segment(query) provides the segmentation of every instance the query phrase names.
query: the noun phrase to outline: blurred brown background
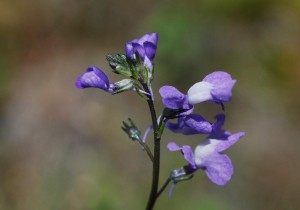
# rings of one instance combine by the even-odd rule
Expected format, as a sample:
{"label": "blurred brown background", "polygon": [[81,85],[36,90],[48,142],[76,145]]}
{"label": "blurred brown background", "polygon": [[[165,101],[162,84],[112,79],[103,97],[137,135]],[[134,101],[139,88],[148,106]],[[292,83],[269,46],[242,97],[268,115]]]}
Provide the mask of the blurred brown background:
{"label": "blurred brown background", "polygon": [[[235,176],[224,188],[213,185],[201,171],[192,180],[178,185],[170,199],[164,194],[158,201],[156,209],[251,210],[293,210],[300,209],[300,141],[299,137],[300,99],[300,0],[241,0],[161,1],[75,0],[17,1],[1,0],[0,8],[0,210],[85,210],[144,209],[150,186],[151,165],[139,146],[129,140],[120,128],[122,120],[132,117],[143,131],[150,123],[146,103],[131,92],[113,96],[96,89],[77,90],[74,85],[75,80],[89,65],[97,65],[105,71],[112,81],[119,81],[121,77],[112,73],[105,60],[106,53],[124,52],[124,43],[149,32],[159,32],[158,54],[155,60],[155,78],[153,86],[156,96],[157,113],[163,109],[157,90],[163,85],[172,85],[184,92],[193,84],[214,70],[225,70],[238,80],[233,92],[233,100],[226,105],[227,122],[224,127],[232,132],[245,131],[247,135],[236,145],[227,152],[235,165]],[[168,141],[196,145],[202,136],[188,137],[166,131],[163,141],[161,182],[165,179],[170,171],[183,165],[184,161],[180,155],[168,152],[164,147]],[[212,121],[214,114],[222,111],[218,106],[207,103],[198,106],[196,110]]]}

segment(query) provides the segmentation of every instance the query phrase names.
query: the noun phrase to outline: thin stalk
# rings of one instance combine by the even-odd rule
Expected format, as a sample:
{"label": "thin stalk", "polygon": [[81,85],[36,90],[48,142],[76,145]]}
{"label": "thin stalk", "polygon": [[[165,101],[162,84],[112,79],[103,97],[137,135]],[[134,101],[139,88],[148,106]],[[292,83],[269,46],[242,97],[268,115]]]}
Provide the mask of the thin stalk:
{"label": "thin stalk", "polygon": [[142,147],[147,153],[152,162],[154,161],[154,158],[152,153],[150,149],[146,143],[142,141],[138,141],[139,143]]}
{"label": "thin stalk", "polygon": [[170,177],[165,181],[165,183],[164,184],[158,192],[157,195],[158,198],[160,195],[166,188],[172,180]]}
{"label": "thin stalk", "polygon": [[[160,162],[160,140],[159,129],[157,119],[157,117],[154,105],[152,96],[150,96],[147,101],[149,108],[151,116],[153,129],[154,137],[154,150],[153,156],[154,154],[153,160],[152,179],[151,190],[149,196],[147,205],[146,210],[152,210],[158,197],[157,195],[158,189],[159,180]],[[146,84],[143,84],[143,86],[146,91],[147,92],[151,92]]]}

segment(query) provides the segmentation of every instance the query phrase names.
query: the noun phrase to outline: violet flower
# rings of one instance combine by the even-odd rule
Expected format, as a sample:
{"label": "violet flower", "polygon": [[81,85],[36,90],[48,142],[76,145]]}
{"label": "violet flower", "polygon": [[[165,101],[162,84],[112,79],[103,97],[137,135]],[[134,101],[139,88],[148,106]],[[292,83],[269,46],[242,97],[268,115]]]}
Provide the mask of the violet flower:
{"label": "violet flower", "polygon": [[159,89],[159,92],[162,98],[162,102],[167,108],[174,109],[190,109],[196,104],[206,101],[212,101],[222,105],[222,102],[226,102],[230,100],[232,93],[232,89],[236,81],[231,78],[230,74],[222,71],[216,71],[206,76],[203,80],[199,82],[194,84],[188,91],[187,95],[182,93],[174,87],[170,86],[164,86]]}
{"label": "violet flower", "polygon": [[85,73],[78,77],[78,78],[76,81],[76,87],[79,88],[98,88],[108,92],[113,92],[114,84],[112,84],[110,83],[108,78],[104,72],[102,70],[95,66],[92,66],[87,68]]}
{"label": "violet flower", "polygon": [[222,102],[226,102],[230,101],[232,94],[232,89],[236,81],[231,78],[231,75],[225,72],[221,71],[217,71],[208,75],[200,82],[196,83],[189,89],[187,94],[189,103],[193,105],[196,104],[206,101],[212,101],[219,104],[222,104]]}
{"label": "violet flower", "polygon": [[184,156],[185,160],[190,164],[184,168],[188,173],[192,173],[200,169],[204,170],[210,180],[214,183],[218,185],[225,185],[231,178],[233,174],[233,166],[230,159],[227,155],[219,153],[230,147],[237,142],[240,138],[244,136],[243,132],[238,133],[234,134],[227,133],[225,139],[218,139],[210,138],[205,140],[199,144],[196,148],[194,154],[190,146],[186,145],[180,146],[173,142],[170,142],[167,146],[170,151],[181,151]]}
{"label": "violet flower", "polygon": [[157,47],[158,35],[157,33],[149,33],[151,34],[146,34],[139,38],[133,40],[129,42],[127,42],[125,47],[126,49],[126,56],[132,59],[137,59],[135,58],[135,54],[137,51],[139,55],[144,63],[144,66],[148,67],[151,71],[153,67],[153,60],[155,56]]}
{"label": "violet flower", "polygon": [[220,119],[216,124],[214,132],[205,140],[198,145],[193,153],[191,147],[187,145],[179,146],[175,142],[170,142],[166,147],[171,151],[181,151],[184,157],[188,164],[185,168],[187,174],[193,173],[199,169],[204,170],[210,180],[214,183],[218,185],[225,185],[231,178],[233,174],[233,166],[230,159],[227,155],[221,153],[230,147],[237,142],[240,138],[244,136],[244,132],[239,132],[235,134],[231,134],[229,131],[221,130],[221,127],[224,122],[224,115],[217,115]]}

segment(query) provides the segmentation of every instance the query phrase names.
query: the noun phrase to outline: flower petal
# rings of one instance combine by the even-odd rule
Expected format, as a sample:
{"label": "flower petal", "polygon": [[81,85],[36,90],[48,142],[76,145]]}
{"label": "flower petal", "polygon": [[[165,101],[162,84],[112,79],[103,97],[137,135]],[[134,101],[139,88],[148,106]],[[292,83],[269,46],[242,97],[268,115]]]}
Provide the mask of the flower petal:
{"label": "flower petal", "polygon": [[146,41],[148,42],[143,43],[144,50],[145,52],[145,54],[152,62],[154,58],[156,53],[156,47],[157,49],[156,45],[153,44],[153,43]]}
{"label": "flower petal", "polygon": [[134,59],[134,56],[135,52],[138,52],[144,62],[145,56],[145,55],[150,59],[148,60],[152,61],[155,55],[157,42],[158,40],[158,34],[156,33],[149,33],[151,34],[146,34],[139,38],[138,38],[126,43],[125,47],[126,51],[126,56],[132,59]]}
{"label": "flower petal", "polygon": [[175,133],[180,133],[186,135],[200,134],[198,133],[200,132],[196,130],[187,126],[184,122],[184,117],[179,117],[177,121],[177,123],[173,123],[169,121],[168,122],[167,120],[166,127]]}
{"label": "flower petal", "polygon": [[230,159],[227,155],[223,154],[216,154],[207,157],[202,167],[205,171],[209,179],[214,183],[218,185],[225,185],[231,178],[233,174],[233,166]]}
{"label": "flower petal", "polygon": [[201,102],[210,100],[222,105],[222,102],[226,102],[230,100],[232,95],[232,89],[236,81],[231,78],[231,75],[225,72],[221,71],[217,71],[208,75],[200,82],[194,84],[188,91],[188,99],[190,104],[196,104]]}
{"label": "flower petal", "polygon": [[201,116],[197,114],[189,114],[185,116],[179,117],[178,118],[176,124],[169,121],[167,121],[166,126],[167,128],[176,133],[180,133],[185,135],[202,134],[211,134],[213,130],[212,128],[212,124],[205,119]]}
{"label": "flower petal", "polygon": [[184,120],[185,124],[189,127],[193,129],[199,133],[204,134],[208,134],[212,132],[212,126],[210,122],[209,122],[201,116],[197,114],[191,114],[187,116],[186,117]]}
{"label": "flower petal", "polygon": [[169,142],[167,145],[168,150],[171,151],[178,151],[182,149],[180,146],[179,146],[174,142]]}
{"label": "flower petal", "polygon": [[137,43],[141,45],[143,45],[143,43],[148,42],[150,42],[154,44],[155,45],[157,45],[158,37],[158,33],[148,33],[150,34],[146,34],[139,38],[135,39],[130,42],[135,43]]}
{"label": "flower petal", "polygon": [[141,45],[137,43],[127,43],[126,46],[126,56],[132,59],[136,58],[135,57],[135,54],[137,51],[140,56],[143,61],[145,57],[145,50],[142,45]]}
{"label": "flower petal", "polygon": [[197,166],[195,164],[195,160],[193,152],[191,147],[187,145],[183,145],[182,147],[178,146],[175,142],[170,142],[167,144],[167,148],[171,151],[181,151],[184,156],[185,160],[193,167]]}
{"label": "flower petal", "polygon": [[126,43],[125,45],[126,57],[128,57],[132,59],[135,57],[133,57],[134,53],[134,49],[132,43]]}
{"label": "flower petal", "polygon": [[110,83],[109,85],[109,80],[108,78],[102,70],[95,66],[92,66],[87,68],[86,73],[85,73],[79,77],[78,78],[76,81],[76,87],[79,88],[91,88],[89,87],[99,88],[107,91],[109,89]]}
{"label": "flower petal", "polygon": [[230,147],[242,138],[245,134],[244,132],[239,132],[235,134],[233,134],[227,137],[228,138],[223,140],[211,139],[211,141],[214,145],[215,143],[216,150],[217,152],[221,152],[229,148]]}
{"label": "flower petal", "polygon": [[213,97],[213,100],[218,101],[225,102],[230,100],[232,95],[232,89],[236,82],[236,80],[233,80],[230,74],[227,73],[222,71],[216,71],[206,76],[203,80],[203,81],[211,83],[214,87],[211,93]]}
{"label": "flower petal", "polygon": [[195,161],[194,154],[191,147],[187,145],[183,145],[182,148],[182,152],[186,161],[191,165],[194,167],[196,166]]}
{"label": "flower petal", "polygon": [[233,167],[230,159],[227,155],[218,153],[227,149],[237,142],[245,133],[241,132],[231,135],[230,132],[223,131],[224,134],[223,139],[207,139],[199,144],[195,150],[195,162],[198,167],[206,171],[206,173],[210,180],[216,184],[223,185],[227,183],[230,179],[233,173]]}
{"label": "flower petal", "polygon": [[168,86],[164,86],[159,89],[159,92],[162,98],[163,103],[167,108],[174,109],[183,109],[188,107],[187,103],[186,96],[175,88],[176,87]]}

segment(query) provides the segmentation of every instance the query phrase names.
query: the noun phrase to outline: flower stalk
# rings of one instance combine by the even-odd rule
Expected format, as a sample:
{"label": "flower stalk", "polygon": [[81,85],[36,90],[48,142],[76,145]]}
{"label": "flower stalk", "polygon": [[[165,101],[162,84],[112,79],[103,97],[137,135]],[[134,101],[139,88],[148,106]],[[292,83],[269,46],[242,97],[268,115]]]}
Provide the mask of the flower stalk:
{"label": "flower stalk", "polygon": [[[146,210],[152,210],[158,197],[157,194],[159,181],[160,163],[160,141],[161,139],[159,133],[159,129],[157,121],[157,117],[153,101],[151,96],[150,95],[147,101],[151,116],[152,122],[154,142],[154,156],[152,166],[152,181],[151,188],[146,208]],[[148,86],[145,84],[143,84],[144,89],[148,92],[150,92]]]}

